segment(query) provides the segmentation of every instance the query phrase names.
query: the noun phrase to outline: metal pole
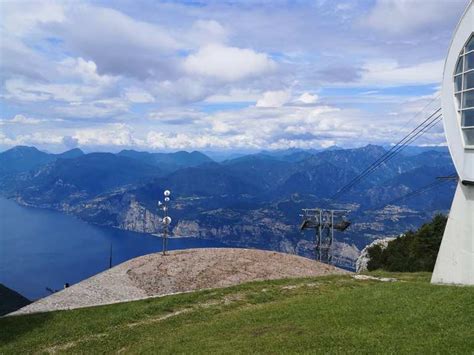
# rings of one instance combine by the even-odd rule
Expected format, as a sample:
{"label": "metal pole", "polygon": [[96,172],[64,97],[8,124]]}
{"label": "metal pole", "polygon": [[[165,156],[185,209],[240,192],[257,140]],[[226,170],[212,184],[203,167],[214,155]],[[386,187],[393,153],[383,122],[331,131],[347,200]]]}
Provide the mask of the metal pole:
{"label": "metal pole", "polygon": [[[166,224],[164,224],[163,237],[163,255],[166,255],[166,247],[167,229]],[[166,208],[167,204],[165,200],[163,210],[164,214],[163,214],[165,219],[166,218],[167,212],[166,213]]]}
{"label": "metal pole", "polygon": [[317,242],[318,247],[319,257],[319,261],[322,261],[322,252],[321,248],[322,238],[322,210],[319,210],[319,221],[318,238],[318,244]]}
{"label": "metal pole", "polygon": [[112,268],[112,248],[113,244],[111,242],[110,247],[109,262],[109,269]]}
{"label": "metal pole", "polygon": [[162,244],[162,255],[163,255],[167,254],[165,252],[165,231],[163,231]]}
{"label": "metal pole", "polygon": [[331,210],[331,237],[329,245],[328,256],[328,263],[331,263],[332,261],[332,255],[331,251],[332,245],[334,238],[334,210]]}
{"label": "metal pole", "polygon": [[169,225],[171,223],[171,219],[168,215],[168,206],[170,199],[169,195],[170,196],[171,192],[169,190],[165,190],[163,194],[164,194],[164,202],[162,206],[163,214],[163,218],[162,222],[163,226],[163,245],[162,247],[163,255],[166,255],[166,252],[168,247],[168,243]]}

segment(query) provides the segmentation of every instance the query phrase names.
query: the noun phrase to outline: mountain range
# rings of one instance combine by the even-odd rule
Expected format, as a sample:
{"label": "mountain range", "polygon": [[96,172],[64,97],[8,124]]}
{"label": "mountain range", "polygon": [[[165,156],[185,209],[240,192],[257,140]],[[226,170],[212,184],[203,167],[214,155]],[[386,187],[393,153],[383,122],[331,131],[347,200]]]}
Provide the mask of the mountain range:
{"label": "mountain range", "polygon": [[172,230],[175,235],[215,239],[230,245],[253,246],[308,255],[312,254],[314,246],[313,235],[299,232],[301,209],[319,206],[350,210],[351,227],[345,232],[337,234],[336,253],[340,263],[352,264],[359,250],[374,239],[384,236],[400,234],[408,229],[417,227],[438,212],[448,212],[456,184],[448,183],[411,199],[403,200],[388,206],[384,204],[435,181],[436,177],[450,175],[455,171],[447,149],[414,147],[388,161],[334,202],[329,197],[387,151],[385,147],[370,145],[361,148],[345,149],[337,147],[320,151],[308,150],[264,151],[218,162],[201,152],[154,153],[125,150],[118,153],[84,153],[77,148],[60,154],[49,154],[32,147],[18,146],[0,154],[0,193],[23,204],[54,209],[75,215],[91,223],[141,232],[154,233],[160,231],[160,215],[157,205],[164,189],[172,190],[171,214],[173,218]]}

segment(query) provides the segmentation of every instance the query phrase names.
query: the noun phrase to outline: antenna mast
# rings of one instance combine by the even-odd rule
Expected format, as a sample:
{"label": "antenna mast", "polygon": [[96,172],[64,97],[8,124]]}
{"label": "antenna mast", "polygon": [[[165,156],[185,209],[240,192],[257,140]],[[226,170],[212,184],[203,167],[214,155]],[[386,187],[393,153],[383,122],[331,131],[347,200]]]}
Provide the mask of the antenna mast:
{"label": "antenna mast", "polygon": [[171,219],[168,214],[168,209],[170,198],[171,193],[170,190],[166,190],[163,192],[164,198],[164,202],[159,201],[158,206],[163,212],[162,224],[163,228],[162,241],[162,254],[165,256],[168,248],[168,246],[169,226],[172,220]]}

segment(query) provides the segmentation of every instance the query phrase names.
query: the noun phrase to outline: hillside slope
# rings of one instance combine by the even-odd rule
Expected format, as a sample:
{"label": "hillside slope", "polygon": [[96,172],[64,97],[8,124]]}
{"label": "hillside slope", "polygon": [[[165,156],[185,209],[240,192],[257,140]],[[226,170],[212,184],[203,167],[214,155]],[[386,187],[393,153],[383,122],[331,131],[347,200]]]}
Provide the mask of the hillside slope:
{"label": "hillside slope", "polygon": [[31,301],[15,291],[9,288],[2,284],[0,284],[0,316],[7,314],[27,305],[31,303]]}
{"label": "hillside slope", "polygon": [[429,283],[429,273],[419,274],[388,274],[400,281],[382,282],[376,279],[362,280],[346,275],[258,282],[222,289],[203,291],[99,307],[5,318],[0,319],[0,354],[57,352],[78,353],[163,353],[167,354],[188,353],[200,354],[219,353],[385,353],[428,354],[432,353],[471,354],[474,347],[472,328],[474,321],[474,287],[437,286]]}

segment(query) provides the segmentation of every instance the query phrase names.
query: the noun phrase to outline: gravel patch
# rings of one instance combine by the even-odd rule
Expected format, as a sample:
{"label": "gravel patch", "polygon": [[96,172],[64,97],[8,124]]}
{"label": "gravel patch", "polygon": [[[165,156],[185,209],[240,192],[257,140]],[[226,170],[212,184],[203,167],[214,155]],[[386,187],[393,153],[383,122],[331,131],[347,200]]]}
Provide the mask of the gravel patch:
{"label": "gravel patch", "polygon": [[347,271],[298,256],[268,251],[249,249],[217,248],[191,249],[171,252],[165,256],[160,253],[150,254],[130,260],[61,291],[37,301],[10,314],[14,315],[70,309],[109,304],[204,289],[226,287],[252,281],[288,278],[318,276],[332,274],[347,274]]}

